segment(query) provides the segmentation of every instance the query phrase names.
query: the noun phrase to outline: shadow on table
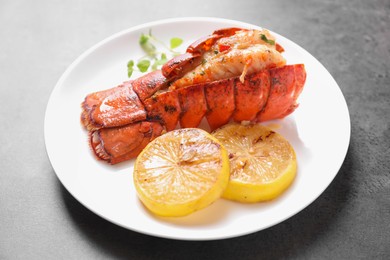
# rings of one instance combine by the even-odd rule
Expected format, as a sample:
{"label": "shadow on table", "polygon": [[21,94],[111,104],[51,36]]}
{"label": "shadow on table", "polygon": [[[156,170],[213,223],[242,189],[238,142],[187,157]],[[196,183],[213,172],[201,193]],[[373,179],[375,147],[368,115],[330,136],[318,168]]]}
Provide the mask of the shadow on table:
{"label": "shadow on table", "polygon": [[96,245],[97,250],[101,250],[104,255],[113,257],[131,259],[145,258],[174,259],[218,259],[222,258],[229,259],[250,259],[269,258],[276,259],[296,256],[304,252],[309,247],[314,245],[326,233],[336,229],[338,218],[344,214],[345,207],[349,199],[353,194],[352,188],[354,167],[353,161],[354,149],[350,146],[347,156],[336,178],[321,196],[304,210],[287,220],[279,224],[265,230],[241,237],[216,241],[182,241],[158,238],[137,233],[117,226],[99,217],[80,204],[59,182],[61,194],[69,214],[73,222],[85,239]]}

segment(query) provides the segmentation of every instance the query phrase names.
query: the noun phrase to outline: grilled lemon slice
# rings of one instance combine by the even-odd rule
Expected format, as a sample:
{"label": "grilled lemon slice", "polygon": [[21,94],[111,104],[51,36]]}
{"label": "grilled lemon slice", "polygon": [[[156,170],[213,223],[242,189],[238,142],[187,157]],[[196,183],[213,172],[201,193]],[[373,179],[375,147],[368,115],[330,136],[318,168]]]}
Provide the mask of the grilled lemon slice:
{"label": "grilled lemon slice", "polygon": [[230,180],[227,188],[223,194],[224,198],[242,202],[256,202],[274,199],[290,186],[296,175],[297,167],[296,155],[294,149],[284,137],[268,128],[259,124],[251,125],[229,124],[215,131],[213,135],[225,146],[229,153],[230,165]]}
{"label": "grilled lemon slice", "polygon": [[145,206],[152,212],[157,215],[174,217],[187,215],[195,211],[203,208],[220,198],[229,180],[229,161],[227,151],[218,140],[203,130],[191,128],[180,129],[169,132],[157,138],[146,146],[136,160],[134,168],[134,183],[138,196]]}

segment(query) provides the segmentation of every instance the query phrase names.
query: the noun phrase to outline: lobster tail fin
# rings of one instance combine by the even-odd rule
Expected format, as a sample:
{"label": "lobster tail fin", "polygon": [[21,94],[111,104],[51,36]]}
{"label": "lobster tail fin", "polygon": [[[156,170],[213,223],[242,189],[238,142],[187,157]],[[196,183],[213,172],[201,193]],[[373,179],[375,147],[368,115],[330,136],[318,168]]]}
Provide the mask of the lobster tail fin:
{"label": "lobster tail fin", "polygon": [[146,145],[162,133],[163,127],[157,122],[150,122],[145,121],[114,128],[104,128],[90,132],[90,145],[95,154],[99,159],[107,161],[112,164],[115,164],[132,158],[138,155]]}
{"label": "lobster tail fin", "polygon": [[121,126],[146,119],[146,113],[143,105],[136,94],[133,90],[131,80],[116,87],[106,90],[90,94],[87,96],[82,104],[82,109],[81,122],[88,130],[92,130],[102,128]]}

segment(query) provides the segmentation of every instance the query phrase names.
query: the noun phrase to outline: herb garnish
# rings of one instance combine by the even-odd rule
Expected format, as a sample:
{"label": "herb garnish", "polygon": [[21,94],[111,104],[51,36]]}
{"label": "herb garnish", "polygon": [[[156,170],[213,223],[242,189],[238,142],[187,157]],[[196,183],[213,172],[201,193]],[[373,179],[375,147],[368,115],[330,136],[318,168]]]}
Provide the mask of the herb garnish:
{"label": "herb garnish", "polygon": [[127,64],[128,77],[130,78],[135,70],[139,71],[143,73],[148,71],[150,69],[153,71],[158,69],[164,64],[168,61],[167,53],[163,52],[159,52],[157,49],[156,44],[163,46],[172,56],[176,56],[181,54],[173,49],[178,48],[183,42],[182,38],[175,37],[171,38],[169,47],[163,42],[159,40],[152,34],[150,29],[148,34],[141,34],[139,41],[140,46],[145,53],[144,56],[137,60],[136,67],[138,68],[134,68],[135,63],[134,60],[130,60]]}
{"label": "herb garnish", "polygon": [[273,40],[268,39],[265,34],[261,34],[260,36],[261,40],[262,40],[271,45],[275,45],[275,41]]}
{"label": "herb garnish", "polygon": [[170,48],[173,49],[177,48],[178,47],[182,44],[183,40],[181,38],[173,37],[175,38],[171,38],[170,43]]}

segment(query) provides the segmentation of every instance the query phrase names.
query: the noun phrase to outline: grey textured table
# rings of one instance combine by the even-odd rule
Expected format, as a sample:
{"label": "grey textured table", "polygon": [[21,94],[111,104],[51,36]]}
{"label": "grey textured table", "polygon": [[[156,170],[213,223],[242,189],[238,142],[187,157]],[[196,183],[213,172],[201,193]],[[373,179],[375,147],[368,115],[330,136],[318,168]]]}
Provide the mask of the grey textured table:
{"label": "grey textured table", "polygon": [[[390,259],[390,102],[390,2],[385,0],[361,1],[207,1],[201,0],[194,2],[170,1],[46,1],[0,0],[0,109],[1,123],[0,146],[0,259],[100,259],[113,258],[146,259],[159,258],[163,259],[204,258],[248,259],[275,258],[346,259],[351,258]],[[55,84],[68,65],[85,50],[97,42],[115,33],[135,25],[160,19],[186,16],[204,16],[228,18],[260,25],[279,33],[296,42],[316,57],[330,72],[338,83],[346,99],[350,111],[352,130],[350,146],[344,163],[334,181],[316,201],[295,216],[271,228],[246,236],[218,241],[199,242],[177,241],[152,237],[123,229],[100,218],[85,208],[67,192],[57,178],[46,155],[43,134],[44,113],[49,96]]]}

